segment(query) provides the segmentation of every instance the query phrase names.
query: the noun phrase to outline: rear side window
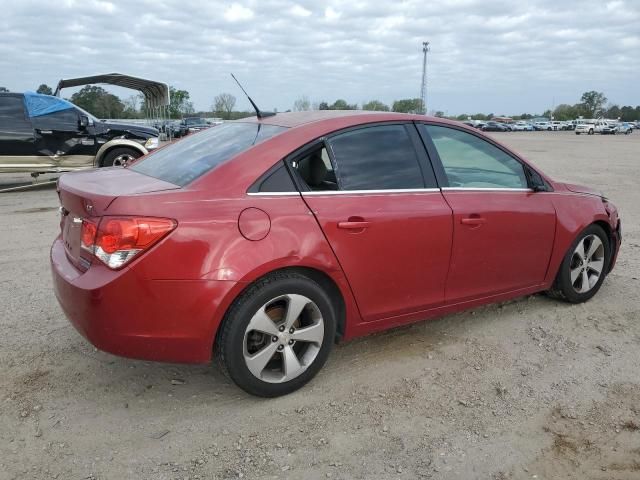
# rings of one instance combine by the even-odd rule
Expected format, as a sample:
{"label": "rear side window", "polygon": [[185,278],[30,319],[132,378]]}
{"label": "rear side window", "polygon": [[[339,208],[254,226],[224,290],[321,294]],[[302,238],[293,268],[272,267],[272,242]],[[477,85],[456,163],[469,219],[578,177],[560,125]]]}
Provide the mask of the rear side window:
{"label": "rear side window", "polygon": [[399,189],[415,189],[424,188],[424,182],[417,155],[412,141],[404,125],[383,125],[368,127],[336,135],[328,140],[336,163],[336,175],[341,190],[376,190]]}
{"label": "rear side window", "polygon": [[24,102],[22,96],[0,96],[0,131],[7,133],[20,133],[31,132],[32,127],[25,115]]}
{"label": "rear side window", "polygon": [[210,128],[156,151],[130,167],[134,171],[178,185],[184,186],[229,159],[254,145],[259,143],[284,131],[284,127],[254,123],[237,123],[233,122]]}

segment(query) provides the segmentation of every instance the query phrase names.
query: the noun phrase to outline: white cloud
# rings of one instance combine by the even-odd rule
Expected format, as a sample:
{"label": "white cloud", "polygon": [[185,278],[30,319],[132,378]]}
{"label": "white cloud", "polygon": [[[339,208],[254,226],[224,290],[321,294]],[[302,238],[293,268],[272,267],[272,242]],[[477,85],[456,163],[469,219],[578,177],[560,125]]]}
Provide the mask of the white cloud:
{"label": "white cloud", "polygon": [[[262,108],[287,110],[301,94],[308,94],[313,102],[343,98],[353,104],[376,98],[386,102],[419,95],[422,60],[422,41],[430,41],[428,89],[429,108],[452,113],[476,111],[511,114],[544,111],[554,103],[575,103],[585,90],[601,90],[615,103],[639,105],[640,97],[638,86],[640,1],[564,0],[538,0],[532,3],[509,0],[374,1],[306,0],[163,0],[97,0],[49,2],[36,0],[28,2],[4,2],[0,19],[0,85],[15,91],[34,89],[43,82],[53,86],[59,79],[114,71],[158,79],[190,92],[197,109],[209,108],[216,94],[230,92],[237,96],[240,109],[250,107],[228,74],[232,70]],[[131,93],[118,91],[124,98]]]}
{"label": "white cloud", "polygon": [[301,6],[302,5],[294,4],[289,11],[293,16],[300,17],[307,17],[311,15],[312,13],[311,11]]}
{"label": "white cloud", "polygon": [[235,3],[226,9],[225,8],[224,17],[228,22],[234,22],[250,20],[254,17],[254,13],[251,9],[239,4]]}
{"label": "white cloud", "polygon": [[341,16],[341,13],[337,11],[333,8],[330,6],[325,9],[325,10],[324,14],[326,19],[330,21],[334,21],[338,20]]}

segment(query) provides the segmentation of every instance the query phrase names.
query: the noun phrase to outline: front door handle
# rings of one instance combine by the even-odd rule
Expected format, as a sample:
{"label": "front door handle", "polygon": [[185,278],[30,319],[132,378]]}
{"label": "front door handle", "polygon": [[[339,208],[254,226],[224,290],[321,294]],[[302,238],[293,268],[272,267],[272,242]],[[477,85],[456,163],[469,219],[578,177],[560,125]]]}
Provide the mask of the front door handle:
{"label": "front door handle", "polygon": [[338,222],[337,226],[341,229],[360,230],[366,228],[370,226],[370,222],[364,221],[341,221],[343,222]]}
{"label": "front door handle", "polygon": [[472,226],[478,226],[482,225],[486,223],[486,219],[482,217],[478,216],[469,216],[471,217],[462,218],[461,221],[462,224]]}

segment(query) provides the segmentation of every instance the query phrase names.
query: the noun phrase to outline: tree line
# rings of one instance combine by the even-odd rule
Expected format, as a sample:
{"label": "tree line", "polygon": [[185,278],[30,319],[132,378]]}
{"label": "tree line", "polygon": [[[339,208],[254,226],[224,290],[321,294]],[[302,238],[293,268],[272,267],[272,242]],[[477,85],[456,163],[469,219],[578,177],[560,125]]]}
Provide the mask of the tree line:
{"label": "tree line", "polygon": [[[144,98],[141,94],[122,99],[99,86],[87,85],[67,99],[99,118],[144,118],[148,116]],[[561,104],[542,113],[542,116],[562,121],[580,118],[595,118],[602,117],[627,121],[640,120],[640,106],[621,106],[609,103],[604,93],[595,91],[588,91],[583,93],[578,104]],[[208,116],[212,115],[227,120],[231,120],[251,116],[254,112],[236,110],[236,97],[230,93],[221,93],[215,97],[209,111],[196,112],[188,91],[170,86],[170,96],[171,102],[168,108],[168,118],[177,119],[195,115]],[[376,99],[370,100],[359,105],[340,98],[331,103],[326,101],[312,102],[306,94],[294,101],[292,108],[286,111],[341,110],[388,111],[404,113],[419,113],[422,107],[421,98],[398,99],[389,105]],[[494,113],[485,113],[465,114],[447,118],[459,120],[488,120],[494,117]],[[50,95],[54,92],[47,84],[41,84],[36,92]],[[511,117],[517,120],[527,120],[540,115],[526,113]],[[446,117],[445,113],[441,111],[429,112],[436,117]],[[0,92],[9,92],[5,87],[0,87]]]}

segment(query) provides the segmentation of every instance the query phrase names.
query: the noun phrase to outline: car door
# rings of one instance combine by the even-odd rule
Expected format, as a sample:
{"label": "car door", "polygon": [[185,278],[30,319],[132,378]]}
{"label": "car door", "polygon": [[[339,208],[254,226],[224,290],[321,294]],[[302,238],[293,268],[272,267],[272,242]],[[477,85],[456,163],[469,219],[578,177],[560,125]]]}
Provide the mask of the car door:
{"label": "car door", "polygon": [[550,258],[555,233],[556,215],[550,196],[546,193],[530,189],[524,164],[501,148],[478,135],[449,126],[420,124],[419,128],[434,164],[444,197],[453,210],[454,236],[450,269],[446,287],[446,303],[453,303],[539,285],[543,283]]}
{"label": "car door", "polygon": [[22,94],[5,94],[0,96],[0,171],[18,171],[26,169],[38,164],[34,142],[34,134],[32,126],[26,113]]}
{"label": "car door", "polygon": [[290,164],[297,173],[301,185],[302,197],[316,218],[344,271],[352,290],[364,321],[373,321],[426,309],[443,303],[452,236],[452,212],[436,185],[434,174],[413,124],[376,124],[337,133],[319,142]]}
{"label": "car door", "polygon": [[[53,166],[62,170],[83,167],[92,167],[97,148],[91,125],[81,125],[81,115],[70,103],[65,102],[69,107],[40,115],[36,115],[31,118],[35,131],[36,145],[40,153],[49,157]],[[52,101],[59,101],[61,100],[51,96]]]}

